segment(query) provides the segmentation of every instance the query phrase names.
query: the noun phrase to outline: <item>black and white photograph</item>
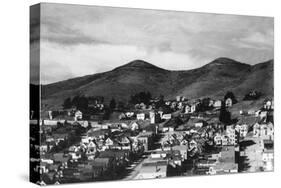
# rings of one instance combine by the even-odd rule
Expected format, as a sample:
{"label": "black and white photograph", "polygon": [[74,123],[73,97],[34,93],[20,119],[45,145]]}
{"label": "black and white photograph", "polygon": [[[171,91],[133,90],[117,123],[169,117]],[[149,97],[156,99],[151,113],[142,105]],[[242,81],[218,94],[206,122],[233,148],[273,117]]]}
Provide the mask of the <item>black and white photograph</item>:
{"label": "black and white photograph", "polygon": [[41,3],[30,6],[30,85],[29,139],[30,149],[30,181],[40,185],[51,185],[90,182],[136,180],[181,177],[241,174],[257,172],[274,172],[274,17],[164,10],[50,3]]}

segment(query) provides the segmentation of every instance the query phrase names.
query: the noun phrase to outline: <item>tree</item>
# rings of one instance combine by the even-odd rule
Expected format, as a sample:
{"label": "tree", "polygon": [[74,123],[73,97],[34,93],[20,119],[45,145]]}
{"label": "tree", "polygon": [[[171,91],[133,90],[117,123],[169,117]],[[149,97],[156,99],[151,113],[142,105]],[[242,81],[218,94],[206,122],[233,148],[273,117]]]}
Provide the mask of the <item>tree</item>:
{"label": "tree", "polygon": [[161,94],[159,96],[159,101],[156,102],[155,107],[157,109],[161,107],[165,106],[164,96]]}
{"label": "tree", "polygon": [[84,96],[80,96],[79,98],[78,96],[78,101],[76,105],[77,109],[81,110],[82,111],[86,111],[88,108],[88,98]]}
{"label": "tree", "polygon": [[80,97],[79,96],[75,96],[72,100],[72,105],[76,107],[77,107],[77,106],[79,103]]}
{"label": "tree", "polygon": [[152,97],[150,92],[138,92],[140,93],[136,93],[136,94],[131,96],[130,99],[130,103],[133,104],[138,104],[143,103],[147,105],[150,102],[151,98]]}
{"label": "tree", "polygon": [[125,103],[121,101],[119,101],[117,106],[119,110],[120,108],[122,111],[125,107]]}
{"label": "tree", "polygon": [[112,98],[109,105],[111,110],[112,110],[116,108],[116,102],[114,98]]}
{"label": "tree", "polygon": [[232,104],[236,104],[237,102],[237,100],[234,94],[232,93],[234,92],[228,91],[225,96],[224,99],[224,101],[229,98],[231,98],[232,102]]}
{"label": "tree", "polygon": [[220,111],[219,119],[222,123],[226,124],[230,124],[231,122],[231,114],[230,112],[226,110],[225,103],[226,102],[222,102],[222,105]]}
{"label": "tree", "polygon": [[68,109],[72,107],[72,103],[71,98],[66,98],[64,101],[63,105],[63,109]]}

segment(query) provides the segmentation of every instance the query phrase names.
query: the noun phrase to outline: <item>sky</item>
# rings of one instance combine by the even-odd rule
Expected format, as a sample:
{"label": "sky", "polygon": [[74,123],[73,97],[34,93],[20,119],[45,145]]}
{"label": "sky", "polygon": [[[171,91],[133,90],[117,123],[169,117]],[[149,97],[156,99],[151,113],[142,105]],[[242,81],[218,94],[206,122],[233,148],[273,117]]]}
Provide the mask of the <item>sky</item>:
{"label": "sky", "polygon": [[[220,57],[228,57],[244,63],[255,64],[274,58],[274,18],[264,17],[246,16],[170,11],[136,9],[72,5],[42,3],[41,8],[41,15],[40,24],[31,24],[31,53],[40,51],[41,83],[46,84],[71,78],[108,71],[137,59],[141,59],[162,68],[170,70],[186,70],[200,67]],[[38,44],[39,36],[37,30],[40,25],[40,48]],[[39,58],[31,58],[35,65]],[[31,15],[31,23],[38,23],[33,21]]]}

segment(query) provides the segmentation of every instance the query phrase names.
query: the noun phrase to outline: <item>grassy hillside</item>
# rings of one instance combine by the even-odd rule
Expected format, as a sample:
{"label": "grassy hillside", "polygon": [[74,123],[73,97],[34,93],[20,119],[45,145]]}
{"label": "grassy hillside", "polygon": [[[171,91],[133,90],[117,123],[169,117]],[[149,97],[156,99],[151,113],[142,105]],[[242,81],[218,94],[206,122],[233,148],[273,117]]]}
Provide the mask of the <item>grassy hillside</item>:
{"label": "grassy hillside", "polygon": [[98,96],[104,96],[107,103],[113,97],[119,101],[127,102],[131,95],[141,91],[150,91],[154,97],[162,94],[167,98],[173,98],[178,95],[182,95],[191,98],[209,97],[220,98],[229,90],[233,91],[238,98],[242,98],[245,94],[251,90],[259,90],[266,96],[273,96],[273,60],[252,66],[226,58],[219,58],[200,68],[184,71],[171,71],[160,68],[141,60],[136,60],[107,72],[71,79],[43,86],[42,89],[43,108],[48,109],[60,108],[65,98],[77,95]]}

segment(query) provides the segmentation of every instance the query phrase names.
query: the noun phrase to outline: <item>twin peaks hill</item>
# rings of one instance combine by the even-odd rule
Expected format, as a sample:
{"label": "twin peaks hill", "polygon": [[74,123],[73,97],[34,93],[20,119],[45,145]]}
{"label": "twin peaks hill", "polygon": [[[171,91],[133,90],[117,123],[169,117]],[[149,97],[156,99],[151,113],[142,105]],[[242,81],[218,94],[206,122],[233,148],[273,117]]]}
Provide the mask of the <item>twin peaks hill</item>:
{"label": "twin peaks hill", "polygon": [[71,79],[42,86],[42,102],[44,108],[51,109],[60,108],[64,100],[68,97],[72,97],[76,95],[97,96],[104,96],[106,103],[113,97],[118,101],[122,101],[127,102],[131,95],[143,91],[148,91],[154,96],[164,95],[166,99],[174,98],[178,95],[186,96],[191,99],[205,97],[221,98],[227,91],[232,91],[238,98],[243,96],[251,90],[257,90],[262,92],[266,96],[273,96],[273,60],[253,65],[244,64],[228,58],[218,58],[208,64],[196,69],[180,71],[171,71],[160,68],[142,60],[135,60],[124,65],[107,72],[100,73]]}

